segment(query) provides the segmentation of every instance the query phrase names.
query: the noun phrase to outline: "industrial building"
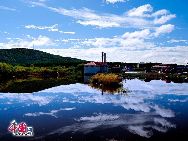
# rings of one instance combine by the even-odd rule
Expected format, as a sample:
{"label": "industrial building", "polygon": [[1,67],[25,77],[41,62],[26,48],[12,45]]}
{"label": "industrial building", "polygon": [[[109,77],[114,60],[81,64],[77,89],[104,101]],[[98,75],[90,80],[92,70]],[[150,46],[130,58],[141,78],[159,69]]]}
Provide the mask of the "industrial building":
{"label": "industrial building", "polygon": [[106,59],[106,53],[102,52],[102,62],[90,62],[84,65],[84,82],[87,82],[91,76],[92,76],[98,73],[104,73],[108,72],[108,67]]}

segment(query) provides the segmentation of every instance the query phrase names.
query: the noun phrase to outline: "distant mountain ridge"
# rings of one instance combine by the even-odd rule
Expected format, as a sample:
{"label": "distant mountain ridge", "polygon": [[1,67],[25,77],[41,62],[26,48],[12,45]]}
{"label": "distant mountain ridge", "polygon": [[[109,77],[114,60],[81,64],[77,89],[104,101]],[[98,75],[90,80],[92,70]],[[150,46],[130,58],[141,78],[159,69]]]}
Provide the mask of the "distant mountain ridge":
{"label": "distant mountain ridge", "polygon": [[0,49],[0,62],[3,62],[8,63],[14,65],[20,65],[27,66],[31,65],[42,66],[47,66],[64,65],[72,65],[81,63],[85,62],[84,60],[68,57],[64,57],[56,55],[53,55],[49,53],[44,52],[37,50],[21,48],[17,48],[13,49]]}

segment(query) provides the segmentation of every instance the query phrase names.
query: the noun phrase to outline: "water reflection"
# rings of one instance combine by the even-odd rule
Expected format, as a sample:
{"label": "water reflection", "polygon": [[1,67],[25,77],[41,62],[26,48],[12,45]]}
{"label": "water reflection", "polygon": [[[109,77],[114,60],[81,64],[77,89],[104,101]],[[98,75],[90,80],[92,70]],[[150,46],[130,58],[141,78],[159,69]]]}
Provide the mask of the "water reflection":
{"label": "water reflection", "polygon": [[104,92],[111,94],[117,93],[120,94],[126,94],[128,90],[124,88],[123,89],[123,85],[117,85],[112,87],[108,86],[100,85],[90,84],[90,85],[92,88],[100,90],[102,95],[104,94]]}
{"label": "water reflection", "polygon": [[[83,134],[85,136],[94,134],[95,137],[99,137],[104,136],[103,140],[112,137],[110,136],[116,137],[117,131],[126,133],[118,136],[117,139],[121,140],[126,136],[131,137],[126,140],[132,140],[136,138],[138,140],[145,140],[137,137],[143,137],[146,139],[151,138],[158,133],[162,133],[159,137],[163,137],[164,134],[172,130],[175,131],[181,130],[183,134],[185,131],[178,127],[178,123],[181,123],[180,119],[187,116],[188,106],[188,88],[186,83],[184,84],[166,83],[162,81],[154,80],[146,83],[146,82],[135,79],[133,80],[128,80],[123,82],[123,88],[129,90],[126,95],[119,95],[118,91],[111,95],[107,92],[104,91],[103,95],[101,95],[101,90],[93,88],[87,85],[78,83],[67,85],[63,85],[51,88],[38,92],[26,94],[20,94],[0,93],[0,122],[3,123],[0,128],[1,136],[0,134],[0,139],[6,140],[7,138],[11,139],[13,137],[7,137],[7,133],[6,130],[9,123],[13,118],[19,121],[26,121],[35,128],[35,136],[34,140],[38,140],[55,135],[57,139],[60,135],[62,140],[68,140],[66,137]],[[87,137],[87,140],[91,140],[92,138]],[[169,139],[172,134],[170,134]],[[75,138],[74,140],[79,140]]]}
{"label": "water reflection", "polygon": [[147,113],[133,114],[123,114],[115,115],[109,114],[95,113],[94,115],[87,117],[80,117],[79,119],[75,119],[76,123],[68,126],[63,127],[50,133],[51,134],[60,133],[62,134],[68,132],[82,132],[85,134],[92,132],[98,129],[102,130],[111,128],[120,127],[123,129],[127,130],[132,133],[144,137],[148,138],[152,136],[153,134],[152,129],[163,133],[167,132],[169,128],[175,128],[176,126],[165,119],[160,117],[156,114],[155,113],[151,114]]}
{"label": "water reflection", "polygon": [[36,92],[49,88],[61,85],[65,85],[73,83],[75,83],[75,81],[74,80],[60,79],[51,78],[51,79],[32,78],[31,78],[27,78],[29,79],[17,79],[5,80],[1,80],[0,85],[0,92],[9,93],[29,93]]}

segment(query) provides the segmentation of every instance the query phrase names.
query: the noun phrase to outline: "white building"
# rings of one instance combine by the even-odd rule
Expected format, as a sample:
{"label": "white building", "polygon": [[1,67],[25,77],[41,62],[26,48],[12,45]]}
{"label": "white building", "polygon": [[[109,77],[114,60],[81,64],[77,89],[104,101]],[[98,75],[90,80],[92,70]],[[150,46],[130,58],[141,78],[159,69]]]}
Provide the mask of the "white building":
{"label": "white building", "polygon": [[103,73],[108,72],[108,66],[106,62],[106,53],[103,53],[102,51],[102,62],[91,62],[84,65],[84,82],[88,82],[89,78],[94,75],[98,73]]}
{"label": "white building", "polygon": [[107,72],[108,70],[107,64],[102,62],[91,62],[84,65],[84,74],[85,74],[88,75],[86,74],[93,75],[99,73]]}

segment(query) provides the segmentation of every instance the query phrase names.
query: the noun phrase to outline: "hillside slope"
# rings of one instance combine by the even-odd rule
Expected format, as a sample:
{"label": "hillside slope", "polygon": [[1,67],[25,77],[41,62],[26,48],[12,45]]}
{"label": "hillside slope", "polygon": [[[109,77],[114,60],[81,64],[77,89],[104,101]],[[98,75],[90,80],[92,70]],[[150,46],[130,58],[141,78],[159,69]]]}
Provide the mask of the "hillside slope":
{"label": "hillside slope", "polygon": [[47,66],[64,65],[72,65],[82,63],[86,61],[84,61],[79,59],[68,57],[62,57],[57,55],[53,55],[48,53],[36,50],[31,49],[17,48],[15,49],[0,49],[0,62],[3,62],[8,63],[14,65],[20,65],[27,66],[31,65],[40,66]]}

